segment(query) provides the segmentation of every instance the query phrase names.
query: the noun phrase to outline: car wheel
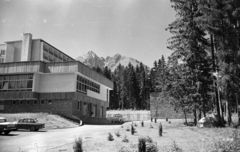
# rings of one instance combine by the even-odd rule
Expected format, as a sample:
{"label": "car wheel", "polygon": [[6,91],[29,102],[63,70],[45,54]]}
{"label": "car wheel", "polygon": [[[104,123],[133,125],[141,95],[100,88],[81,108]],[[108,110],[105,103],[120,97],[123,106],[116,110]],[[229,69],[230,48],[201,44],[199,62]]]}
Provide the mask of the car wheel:
{"label": "car wheel", "polygon": [[0,131],[0,134],[2,134],[2,131]]}
{"label": "car wheel", "polygon": [[36,128],[32,127],[31,126],[30,131],[35,131],[35,129]]}
{"label": "car wheel", "polygon": [[35,129],[35,131],[38,131],[40,129]]}
{"label": "car wheel", "polygon": [[8,135],[10,132],[11,131],[4,131],[5,135]]}

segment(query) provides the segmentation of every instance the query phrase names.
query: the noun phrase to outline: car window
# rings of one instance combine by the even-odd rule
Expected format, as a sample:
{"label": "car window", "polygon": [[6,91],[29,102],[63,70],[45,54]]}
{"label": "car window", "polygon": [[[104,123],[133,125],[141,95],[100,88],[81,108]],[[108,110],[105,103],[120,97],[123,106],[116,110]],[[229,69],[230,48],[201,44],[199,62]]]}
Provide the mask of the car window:
{"label": "car window", "polygon": [[6,122],[6,119],[0,119],[0,123],[5,122]]}
{"label": "car window", "polygon": [[34,123],[34,120],[32,119],[29,120],[31,121],[29,122]]}
{"label": "car window", "polygon": [[27,123],[29,121],[26,119],[24,119],[23,122]]}
{"label": "car window", "polygon": [[19,122],[23,122],[22,118],[21,120],[17,121]]}

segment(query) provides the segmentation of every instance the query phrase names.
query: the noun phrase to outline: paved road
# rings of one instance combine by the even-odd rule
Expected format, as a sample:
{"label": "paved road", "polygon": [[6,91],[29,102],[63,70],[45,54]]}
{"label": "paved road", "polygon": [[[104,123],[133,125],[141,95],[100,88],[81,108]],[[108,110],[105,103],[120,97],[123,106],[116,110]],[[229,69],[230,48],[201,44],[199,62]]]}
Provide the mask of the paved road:
{"label": "paved road", "polygon": [[39,151],[37,152],[44,151],[50,148],[55,147],[69,143],[72,143],[76,137],[83,136],[90,136],[92,132],[97,132],[105,130],[107,130],[119,127],[119,125],[85,125],[80,127],[74,128],[63,129],[41,130],[37,132],[32,132],[23,130],[21,131],[16,131],[12,132],[11,131],[9,135],[0,135],[0,152],[24,152]]}

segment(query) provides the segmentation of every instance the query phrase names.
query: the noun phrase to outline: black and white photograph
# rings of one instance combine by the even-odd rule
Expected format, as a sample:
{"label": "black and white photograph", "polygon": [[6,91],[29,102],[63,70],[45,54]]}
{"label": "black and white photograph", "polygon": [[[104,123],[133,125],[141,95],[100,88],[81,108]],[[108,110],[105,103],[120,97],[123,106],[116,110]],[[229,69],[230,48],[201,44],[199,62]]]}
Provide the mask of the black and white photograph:
{"label": "black and white photograph", "polygon": [[240,152],[240,0],[0,0],[0,152]]}

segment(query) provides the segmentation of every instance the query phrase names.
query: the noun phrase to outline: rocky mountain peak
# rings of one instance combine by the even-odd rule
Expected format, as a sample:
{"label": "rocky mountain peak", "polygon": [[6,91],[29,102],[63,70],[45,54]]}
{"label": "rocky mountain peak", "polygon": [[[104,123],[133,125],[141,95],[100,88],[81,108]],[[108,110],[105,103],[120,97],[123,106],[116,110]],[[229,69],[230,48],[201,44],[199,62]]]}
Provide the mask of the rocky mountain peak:
{"label": "rocky mountain peak", "polygon": [[88,53],[82,56],[80,56],[77,58],[75,59],[81,62],[90,67],[95,67],[99,66],[100,68],[104,68],[106,66],[112,70],[110,71],[114,71],[117,67],[120,64],[126,67],[130,63],[135,67],[141,63],[135,59],[131,58],[132,57],[128,57],[122,56],[122,55],[118,53],[113,56],[114,57],[107,56],[106,58],[97,56],[93,51],[89,51]]}

